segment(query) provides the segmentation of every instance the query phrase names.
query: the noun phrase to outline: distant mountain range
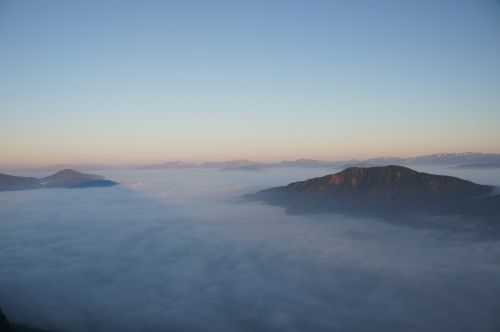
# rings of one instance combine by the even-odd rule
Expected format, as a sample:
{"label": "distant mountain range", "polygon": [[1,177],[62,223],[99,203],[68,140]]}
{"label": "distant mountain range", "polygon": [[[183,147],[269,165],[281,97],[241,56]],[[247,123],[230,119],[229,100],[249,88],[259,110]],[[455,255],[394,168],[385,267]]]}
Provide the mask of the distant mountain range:
{"label": "distant mountain range", "polygon": [[321,177],[293,183],[286,186],[267,189],[247,196],[248,199],[263,201],[270,204],[286,207],[290,212],[303,213],[330,212],[377,215],[384,215],[414,213],[460,214],[475,215],[485,217],[500,217],[500,195],[492,195],[494,186],[481,185],[454,177],[430,174],[415,171],[407,167],[390,165],[390,166],[362,168],[358,167],[351,167],[337,173]]}
{"label": "distant mountain range", "polygon": [[98,170],[109,169],[125,168],[125,166],[102,165],[102,164],[79,163],[77,164],[56,164],[37,167],[23,168],[22,171],[40,171],[55,172],[62,169],[70,169],[78,171]]}
{"label": "distant mountain range", "polygon": [[117,183],[98,175],[81,173],[70,169],[66,169],[46,177],[40,178],[16,176],[4,174],[0,174],[0,191],[8,191],[34,189],[47,188],[79,188],[96,187],[111,186],[117,184]]}
{"label": "distant mountain range", "polygon": [[268,166],[287,167],[310,168],[324,168],[335,167],[339,166],[339,165],[344,162],[336,162],[320,160],[302,158],[300,159],[288,161],[283,161],[275,164],[271,164]]}
{"label": "distant mountain range", "polygon": [[500,154],[491,154],[466,152],[467,153],[445,153],[419,156],[410,158],[388,157],[382,157],[360,160],[327,161],[323,160],[307,159],[303,158],[301,159],[269,163],[256,162],[248,160],[234,160],[219,162],[188,163],[181,161],[174,161],[157,164],[144,165],[136,168],[141,169],[164,169],[187,168],[215,168],[229,170],[256,170],[265,168],[278,167],[313,168],[334,168],[383,166],[395,164],[400,165],[427,165],[456,166],[470,164],[489,164],[498,163],[500,166]]}
{"label": "distant mountain range", "polygon": [[172,161],[163,163],[146,165],[135,167],[138,169],[171,169],[194,168],[214,168],[224,170],[241,170],[256,169],[261,168],[264,164],[247,160],[233,160],[218,162],[189,163],[181,161]]}
{"label": "distant mountain range", "polygon": [[500,163],[500,154],[490,154],[480,153],[467,152],[463,153],[446,153],[426,155],[408,158],[390,157],[382,157],[363,160],[355,160],[347,162],[342,166],[349,167],[355,166],[358,167],[367,167],[393,165],[416,165],[455,166],[475,163],[479,164],[488,163]]}
{"label": "distant mountain range", "polygon": [[482,169],[500,167],[500,154],[495,154],[466,152],[464,153],[446,153],[426,155],[408,158],[392,157],[381,157],[359,160],[357,159],[333,161],[310,159],[305,158],[269,163],[240,159],[216,162],[199,162],[169,161],[161,163],[141,165],[137,166],[123,165],[77,164],[57,164],[40,167],[24,168],[23,171],[56,171],[62,169],[72,169],[80,171],[111,169],[182,169],[209,168],[224,170],[259,170],[267,168],[280,167],[303,168],[328,168],[367,167],[393,165],[404,165],[408,166],[417,165],[425,165],[444,166],[477,169]]}
{"label": "distant mountain range", "polygon": [[186,163],[182,161],[175,161],[156,164],[145,165],[137,167],[137,169],[171,169],[194,168],[212,168],[224,170],[257,170],[274,167],[294,167],[307,168],[330,167],[334,167],[340,163],[336,162],[333,162],[309,159],[300,159],[293,161],[283,161],[275,163],[266,163],[258,162],[242,159],[238,160],[233,160],[217,162]]}

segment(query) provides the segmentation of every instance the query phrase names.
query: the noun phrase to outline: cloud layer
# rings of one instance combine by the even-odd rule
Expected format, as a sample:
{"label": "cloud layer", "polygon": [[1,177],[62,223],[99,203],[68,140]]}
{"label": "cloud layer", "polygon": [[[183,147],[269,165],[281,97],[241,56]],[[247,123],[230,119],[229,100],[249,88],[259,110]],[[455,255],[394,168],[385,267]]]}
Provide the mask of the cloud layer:
{"label": "cloud layer", "polygon": [[[499,311],[500,285],[500,241],[492,238],[485,240],[468,233],[440,229],[413,228],[367,219],[356,219],[339,216],[288,216],[282,209],[242,202],[236,198],[252,184],[274,184],[283,180],[284,175],[266,173],[238,175],[231,172],[194,173],[190,171],[145,173],[137,171],[106,176],[124,182],[129,186],[72,190],[59,189],[5,193],[0,196],[0,304],[11,319],[61,331],[78,332],[91,331],[403,331],[497,331],[500,327]],[[304,174],[286,174],[299,180]]]}

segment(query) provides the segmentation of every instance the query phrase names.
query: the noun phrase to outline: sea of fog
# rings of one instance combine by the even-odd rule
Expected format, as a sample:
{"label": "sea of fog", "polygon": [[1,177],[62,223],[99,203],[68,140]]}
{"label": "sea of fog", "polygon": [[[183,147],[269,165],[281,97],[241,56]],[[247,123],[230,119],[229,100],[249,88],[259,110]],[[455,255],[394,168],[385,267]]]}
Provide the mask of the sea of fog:
{"label": "sea of fog", "polygon": [[[118,170],[94,171],[123,184],[105,188],[32,190],[0,193],[0,305],[11,320],[62,332],[203,331],[419,331],[500,331],[500,238],[479,236],[473,231],[456,231],[451,227],[413,227],[404,221],[398,223],[368,218],[355,218],[338,215],[289,215],[281,208],[241,200],[241,195],[269,187],[332,173],[331,169],[275,169],[257,171],[179,170]],[[448,168],[418,168],[433,173],[455,175],[481,183],[500,185],[500,170],[460,170]]]}

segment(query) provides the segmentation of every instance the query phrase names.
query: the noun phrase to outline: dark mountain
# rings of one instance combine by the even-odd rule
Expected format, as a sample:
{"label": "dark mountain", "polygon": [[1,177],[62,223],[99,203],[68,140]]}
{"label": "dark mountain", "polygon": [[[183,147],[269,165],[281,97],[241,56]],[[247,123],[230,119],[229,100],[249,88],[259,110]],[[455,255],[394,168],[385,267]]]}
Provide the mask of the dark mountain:
{"label": "dark mountain", "polygon": [[[481,185],[454,177],[421,173],[405,167],[391,166],[363,168],[352,167],[335,174],[303,181],[292,183],[286,186],[268,189],[245,197],[287,207],[290,212],[334,212],[372,214],[392,214],[422,212],[447,214],[464,211],[463,206],[476,206],[480,202],[484,202],[486,198],[493,190],[492,186]],[[475,211],[480,213],[480,208],[470,208]]]}
{"label": "dark mountain", "polygon": [[0,308],[0,331],[9,331],[11,327],[9,321]]}
{"label": "dark mountain", "polygon": [[457,210],[459,213],[467,215],[485,217],[495,219],[497,222],[500,221],[500,193],[495,195],[489,196],[482,199],[476,200],[469,204],[465,204]]}
{"label": "dark mountain", "polygon": [[15,176],[4,174],[0,174],[0,191],[22,190],[29,189],[36,189],[42,187],[38,179],[34,177],[25,177]]}
{"label": "dark mountain", "polygon": [[110,186],[116,184],[115,182],[108,180],[101,176],[97,175],[81,173],[70,169],[65,169],[47,177],[41,178],[40,182],[44,187],[49,188],[59,187],[62,188],[74,188],[95,187]]}
{"label": "dark mountain", "polygon": [[42,329],[31,327],[23,324],[13,323],[9,322],[9,321],[0,308],[0,332],[50,332],[50,331]]}
{"label": "dark mountain", "polygon": [[106,179],[101,176],[90,174],[81,173],[70,169],[66,169],[49,176],[40,179],[33,177],[23,177],[1,174],[0,175],[0,191],[24,190],[28,189],[51,188],[79,188],[112,186],[118,183]]}

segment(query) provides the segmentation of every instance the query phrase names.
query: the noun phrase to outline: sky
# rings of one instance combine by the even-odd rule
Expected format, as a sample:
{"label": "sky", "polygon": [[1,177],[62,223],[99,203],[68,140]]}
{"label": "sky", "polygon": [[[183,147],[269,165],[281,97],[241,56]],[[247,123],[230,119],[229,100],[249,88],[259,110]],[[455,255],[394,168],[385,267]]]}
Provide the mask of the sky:
{"label": "sky", "polygon": [[17,1],[0,0],[0,166],[29,166],[60,163],[143,163],[173,160],[200,161],[244,158],[265,161],[306,157],[330,160],[394,155],[409,156],[430,153],[471,151],[500,153],[500,2],[493,0],[357,1]]}

